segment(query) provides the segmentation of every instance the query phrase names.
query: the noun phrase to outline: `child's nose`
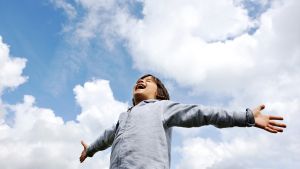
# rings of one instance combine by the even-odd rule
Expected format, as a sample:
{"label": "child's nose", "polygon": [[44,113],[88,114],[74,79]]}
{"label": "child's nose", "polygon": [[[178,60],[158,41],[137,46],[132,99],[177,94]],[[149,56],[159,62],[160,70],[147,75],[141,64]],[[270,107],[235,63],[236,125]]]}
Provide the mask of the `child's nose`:
{"label": "child's nose", "polygon": [[139,79],[137,82],[137,83],[144,82],[144,80],[143,79]]}

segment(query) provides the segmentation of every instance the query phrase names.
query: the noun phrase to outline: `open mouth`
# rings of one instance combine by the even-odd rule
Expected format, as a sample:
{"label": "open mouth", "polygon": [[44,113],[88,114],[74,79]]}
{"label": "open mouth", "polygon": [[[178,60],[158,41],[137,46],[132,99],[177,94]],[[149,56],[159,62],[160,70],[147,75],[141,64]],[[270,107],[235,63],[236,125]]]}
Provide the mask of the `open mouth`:
{"label": "open mouth", "polygon": [[140,83],[136,85],[136,90],[139,89],[145,89],[146,87],[144,84]]}

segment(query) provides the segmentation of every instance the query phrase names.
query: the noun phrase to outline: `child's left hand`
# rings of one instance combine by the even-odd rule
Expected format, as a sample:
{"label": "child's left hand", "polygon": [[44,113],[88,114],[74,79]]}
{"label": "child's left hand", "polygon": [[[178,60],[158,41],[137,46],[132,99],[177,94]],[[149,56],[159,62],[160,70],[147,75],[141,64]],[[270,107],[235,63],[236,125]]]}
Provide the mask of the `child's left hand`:
{"label": "child's left hand", "polygon": [[283,132],[283,128],[287,127],[286,126],[284,123],[280,123],[273,120],[283,120],[283,117],[279,116],[267,115],[261,113],[261,112],[265,107],[265,105],[261,105],[256,108],[252,110],[254,116],[255,122],[255,127],[257,127],[265,130],[269,132],[274,133]]}
{"label": "child's left hand", "polygon": [[81,143],[84,149],[83,150],[80,157],[80,162],[82,163],[87,157],[87,151],[88,145],[82,141],[81,142]]}

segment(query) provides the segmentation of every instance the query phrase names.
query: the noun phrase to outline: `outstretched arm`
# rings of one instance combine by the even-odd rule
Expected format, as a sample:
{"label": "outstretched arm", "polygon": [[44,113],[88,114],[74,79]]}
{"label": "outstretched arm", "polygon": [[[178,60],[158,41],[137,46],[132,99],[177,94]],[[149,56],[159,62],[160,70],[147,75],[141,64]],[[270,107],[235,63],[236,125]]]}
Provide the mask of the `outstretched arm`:
{"label": "outstretched arm", "polygon": [[251,110],[249,109],[245,112],[241,112],[229,111],[231,112],[221,109],[217,108],[207,107],[201,105],[183,104],[170,101],[164,101],[159,102],[163,105],[163,112],[164,124],[168,127],[178,126],[181,127],[199,127],[205,125],[213,125],[219,128],[239,126],[240,127],[250,127],[255,125],[254,117]]}
{"label": "outstretched arm", "polygon": [[118,127],[118,122],[117,125],[113,125],[112,128],[105,130],[103,134],[97,139],[96,140],[95,142],[88,146],[87,144],[82,141],[81,140],[82,147],[83,145],[83,150],[80,157],[80,162],[82,163],[87,157],[91,157],[97,152],[101,150],[105,150],[106,148],[110,147],[113,142],[115,134],[116,131]]}
{"label": "outstretched arm", "polygon": [[255,122],[255,127],[257,127],[265,130],[269,132],[274,133],[283,132],[283,128],[286,128],[286,125],[283,123],[281,123],[274,120],[283,120],[283,117],[279,116],[269,115],[262,114],[261,112],[265,107],[265,105],[261,105],[256,108],[252,110],[254,116]]}

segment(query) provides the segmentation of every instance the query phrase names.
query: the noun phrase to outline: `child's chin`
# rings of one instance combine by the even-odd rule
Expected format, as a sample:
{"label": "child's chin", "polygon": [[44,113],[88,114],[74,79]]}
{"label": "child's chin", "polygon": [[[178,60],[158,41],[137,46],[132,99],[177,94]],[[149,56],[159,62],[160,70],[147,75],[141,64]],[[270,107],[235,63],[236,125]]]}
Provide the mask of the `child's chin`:
{"label": "child's chin", "polygon": [[140,100],[146,97],[144,92],[142,91],[135,91],[133,95],[135,97],[133,98],[138,98]]}
{"label": "child's chin", "polygon": [[146,91],[143,89],[138,89],[134,91],[134,94],[142,94]]}

